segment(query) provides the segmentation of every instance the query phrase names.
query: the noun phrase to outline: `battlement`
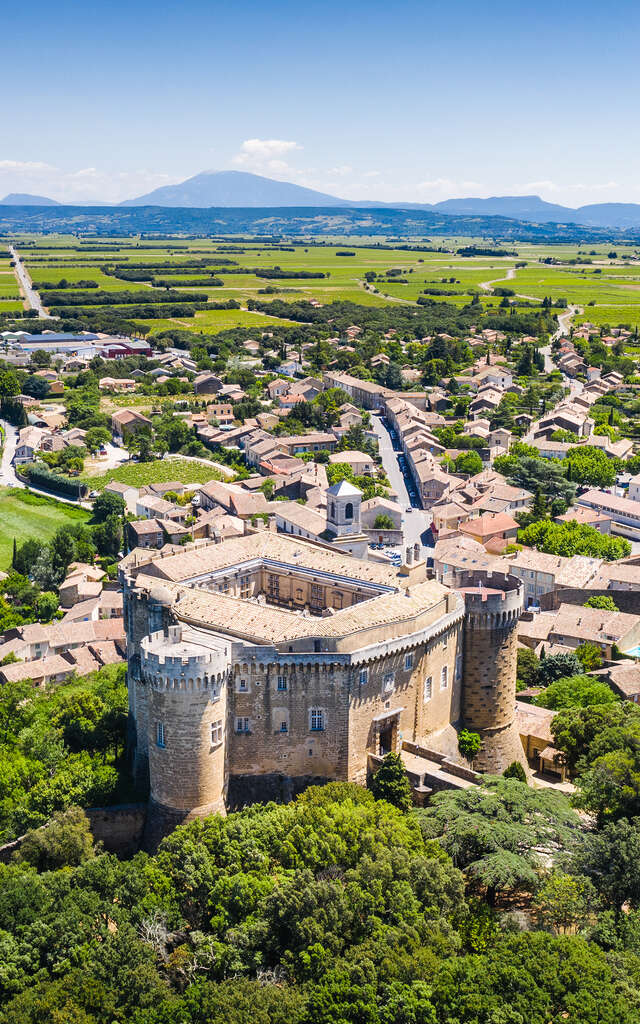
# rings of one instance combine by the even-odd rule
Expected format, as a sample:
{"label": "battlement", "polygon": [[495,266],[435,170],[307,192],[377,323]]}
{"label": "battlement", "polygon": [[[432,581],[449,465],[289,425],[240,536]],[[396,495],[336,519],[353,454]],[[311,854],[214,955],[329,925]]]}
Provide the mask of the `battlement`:
{"label": "battlement", "polygon": [[518,577],[505,573],[480,570],[464,573],[459,590],[465,600],[465,613],[469,628],[493,629],[511,626],[516,623],[522,613],[524,600],[524,585]]}
{"label": "battlement", "polygon": [[229,672],[231,660],[231,647],[220,638],[219,643],[215,643],[216,638],[210,634],[204,639],[195,631],[177,624],[169,626],[166,631],[158,630],[145,637],[140,644],[142,675],[153,688],[193,690],[208,689],[219,694],[221,687]]}

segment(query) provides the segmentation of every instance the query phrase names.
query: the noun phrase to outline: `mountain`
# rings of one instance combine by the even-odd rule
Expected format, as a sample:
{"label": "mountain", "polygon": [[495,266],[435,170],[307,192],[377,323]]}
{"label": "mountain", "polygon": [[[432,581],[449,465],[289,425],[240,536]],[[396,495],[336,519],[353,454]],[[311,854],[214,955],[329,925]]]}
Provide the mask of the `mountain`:
{"label": "mountain", "polygon": [[513,196],[493,197],[485,199],[474,198],[445,200],[436,204],[430,208],[452,215],[460,215],[501,216],[534,222],[575,222],[576,211],[567,207],[546,202],[536,195],[529,196]]}
{"label": "mountain", "polygon": [[120,206],[153,206],[191,208],[232,207],[244,208],[255,207],[302,207],[353,206],[348,201],[291,183],[274,180],[248,172],[232,171],[201,172],[179,184],[161,187],[145,195],[123,202]]}
{"label": "mountain", "polygon": [[36,206],[40,207],[47,206],[58,206],[62,204],[50,198],[36,195],[17,193],[10,193],[0,200],[0,205],[19,206]]}

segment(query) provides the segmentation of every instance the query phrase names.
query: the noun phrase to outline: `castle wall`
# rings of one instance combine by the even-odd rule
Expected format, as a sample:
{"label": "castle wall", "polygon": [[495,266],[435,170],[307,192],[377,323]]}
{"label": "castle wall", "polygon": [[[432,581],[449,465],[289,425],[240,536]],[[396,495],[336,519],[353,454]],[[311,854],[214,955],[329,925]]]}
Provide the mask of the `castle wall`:
{"label": "castle wall", "polygon": [[[461,627],[459,613],[453,621],[446,624],[431,638],[422,643],[406,644],[389,654],[356,661],[352,670],[352,690],[349,729],[349,760],[348,779],[364,783],[367,776],[367,753],[380,753],[381,734],[390,729],[393,748],[399,751],[403,741],[423,741],[429,734],[458,719],[460,712]],[[424,688],[427,679],[431,679],[431,686]],[[366,682],[360,675],[366,670]],[[446,667],[446,680],[441,674]],[[407,656],[412,660],[408,667]]]}
{"label": "castle wall", "polygon": [[[276,662],[277,652],[272,649],[265,659],[237,661],[229,689],[230,719],[228,766],[231,775],[247,776],[274,773],[289,776],[316,776],[328,779],[347,779],[348,715],[349,711],[348,668],[327,658],[309,656],[301,658],[283,656]],[[311,709],[323,713],[323,729],[312,729]],[[237,718],[248,719],[249,732],[237,731]]]}

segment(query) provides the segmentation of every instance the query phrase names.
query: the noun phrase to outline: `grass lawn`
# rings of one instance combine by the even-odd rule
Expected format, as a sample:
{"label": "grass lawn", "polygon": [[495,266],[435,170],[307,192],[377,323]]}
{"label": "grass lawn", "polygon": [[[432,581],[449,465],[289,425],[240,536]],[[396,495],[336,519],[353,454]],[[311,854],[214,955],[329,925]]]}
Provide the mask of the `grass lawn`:
{"label": "grass lawn", "polygon": [[194,483],[205,483],[213,479],[226,480],[230,477],[212,463],[210,465],[181,458],[165,458],[165,459],[142,463],[133,462],[122,465],[100,476],[86,477],[86,482],[94,489],[103,489],[106,484],[114,480],[136,487],[175,480],[185,484]]}
{"label": "grass lawn", "polygon": [[9,567],[11,562],[14,536],[18,545],[33,536],[41,540],[48,540],[60,526],[71,523],[86,522],[91,517],[87,511],[17,488],[0,488],[0,569],[5,570]]}

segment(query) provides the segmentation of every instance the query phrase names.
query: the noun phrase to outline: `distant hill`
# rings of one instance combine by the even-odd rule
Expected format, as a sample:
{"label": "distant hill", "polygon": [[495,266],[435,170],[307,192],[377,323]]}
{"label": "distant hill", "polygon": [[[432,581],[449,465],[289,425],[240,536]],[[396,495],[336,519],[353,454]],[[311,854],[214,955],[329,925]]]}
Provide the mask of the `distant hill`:
{"label": "distant hill", "polygon": [[486,198],[451,199],[435,204],[432,208],[453,215],[465,215],[500,216],[536,222],[575,222],[575,210],[559,205],[546,202],[536,195],[529,196],[507,196]]}
{"label": "distant hill", "polygon": [[36,195],[17,193],[10,193],[0,200],[0,205],[19,206],[36,206],[40,207],[47,206],[59,206],[61,204],[55,200],[45,197]]}
{"label": "distant hill", "polygon": [[214,171],[201,173],[179,184],[161,187],[145,195],[123,202],[120,206],[151,206],[188,208],[233,207],[245,208],[256,207],[283,207],[336,206],[345,207],[354,205],[345,200],[291,183],[273,180],[256,174],[238,171]]}
{"label": "distant hill", "polygon": [[197,237],[206,234],[258,235],[262,237],[293,238],[310,235],[375,235],[383,245],[386,239],[419,239],[430,248],[438,246],[437,236],[481,236],[490,240],[567,243],[614,242],[624,239],[640,244],[640,228],[618,229],[562,223],[528,222],[500,216],[452,215],[439,210],[380,207],[352,207],[318,206],[255,208],[185,208],[153,206],[86,207],[58,205],[51,207],[0,206],[0,233],[24,232],[70,232],[101,236],[184,233]]}

